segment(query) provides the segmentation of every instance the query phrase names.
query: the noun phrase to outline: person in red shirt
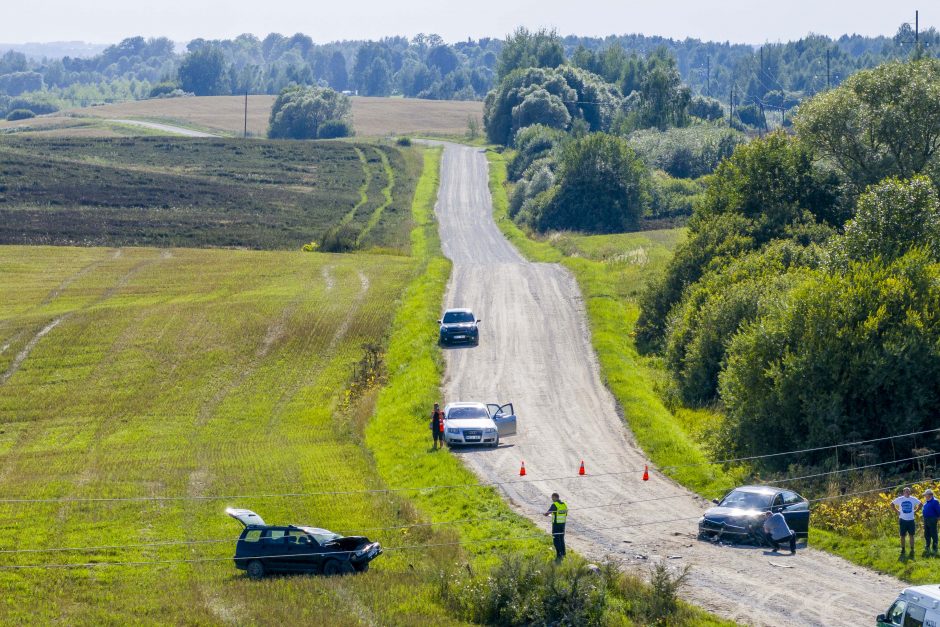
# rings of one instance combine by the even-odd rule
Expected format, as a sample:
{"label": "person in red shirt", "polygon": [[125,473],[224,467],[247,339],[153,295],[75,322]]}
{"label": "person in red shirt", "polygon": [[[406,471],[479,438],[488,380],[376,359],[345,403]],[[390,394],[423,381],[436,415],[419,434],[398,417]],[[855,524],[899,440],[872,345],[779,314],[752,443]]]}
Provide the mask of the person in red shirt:
{"label": "person in red shirt", "polygon": [[430,428],[432,433],[433,443],[433,448],[435,450],[444,445],[444,415],[440,408],[438,403],[435,403],[430,422]]}

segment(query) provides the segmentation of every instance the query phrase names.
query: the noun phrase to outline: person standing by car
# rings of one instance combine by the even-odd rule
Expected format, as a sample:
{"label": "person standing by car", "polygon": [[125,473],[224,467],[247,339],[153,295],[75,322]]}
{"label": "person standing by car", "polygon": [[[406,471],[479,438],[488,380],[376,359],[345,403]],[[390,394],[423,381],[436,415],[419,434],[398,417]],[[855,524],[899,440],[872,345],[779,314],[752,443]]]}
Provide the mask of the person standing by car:
{"label": "person standing by car", "polygon": [[790,551],[791,555],[795,555],[796,550],[796,534],[789,527],[783,514],[779,512],[773,513],[767,510],[764,515],[763,529],[767,539],[775,552],[779,550],[781,542],[789,542]]}
{"label": "person standing by car", "polygon": [[905,535],[910,535],[910,546],[909,557],[914,559],[914,540],[916,527],[915,522],[915,514],[922,505],[920,500],[911,496],[911,487],[905,487],[902,492],[902,496],[898,497],[892,501],[892,505],[899,516],[900,547],[901,549],[899,559],[905,559]]}
{"label": "person standing by car", "polygon": [[440,408],[438,403],[435,403],[430,422],[430,428],[432,433],[433,445],[433,449],[438,449],[439,447],[443,447],[444,415]]}
{"label": "person standing by car", "polygon": [[937,527],[940,516],[940,502],[935,498],[932,489],[927,489],[924,493],[924,499],[922,511],[924,525],[925,547],[923,555],[926,557],[930,555],[938,556],[938,532]]}
{"label": "person standing by car", "polygon": [[556,563],[560,562],[566,556],[565,541],[565,529],[568,507],[560,498],[558,493],[553,493],[551,496],[553,502],[550,507],[544,514],[546,516],[552,516],[552,530],[553,542],[556,553]]}

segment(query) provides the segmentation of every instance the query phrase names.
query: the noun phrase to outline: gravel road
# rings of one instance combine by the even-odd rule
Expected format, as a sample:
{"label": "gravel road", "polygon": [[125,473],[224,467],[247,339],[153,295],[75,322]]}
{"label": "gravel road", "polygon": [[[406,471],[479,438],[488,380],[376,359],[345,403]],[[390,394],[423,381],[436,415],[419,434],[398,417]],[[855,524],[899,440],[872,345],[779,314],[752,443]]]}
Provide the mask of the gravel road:
{"label": "gravel road", "polygon": [[[872,625],[877,614],[885,611],[904,584],[815,549],[799,550],[796,556],[767,554],[763,549],[717,546],[695,539],[696,520],[708,503],[655,472],[646,483],[640,473],[599,477],[592,475],[641,468],[648,462],[619,415],[616,402],[603,384],[591,342],[580,292],[574,278],[560,265],[527,263],[500,233],[493,221],[485,158],[479,149],[447,144],[444,152],[437,212],[445,254],[455,263],[445,302],[446,307],[471,307],[483,321],[479,348],[446,350],[445,401],[513,402],[520,423],[518,436],[505,438],[497,450],[467,450],[456,453],[484,480],[517,480],[520,461],[525,460],[528,483],[505,486],[504,495],[513,507],[547,529],[546,518],[541,516],[555,490],[570,507],[567,544],[592,559],[612,558],[641,571],[661,559],[677,570],[687,564],[692,568],[684,598],[731,620],[756,625]],[[538,481],[538,478],[573,475],[561,481]],[[583,458],[588,475],[575,476]]]}
{"label": "gravel road", "polygon": [[138,126],[171,134],[189,137],[207,138],[212,137],[217,137],[217,135],[182,127],[166,124],[130,119],[114,119],[109,121],[118,123]]}

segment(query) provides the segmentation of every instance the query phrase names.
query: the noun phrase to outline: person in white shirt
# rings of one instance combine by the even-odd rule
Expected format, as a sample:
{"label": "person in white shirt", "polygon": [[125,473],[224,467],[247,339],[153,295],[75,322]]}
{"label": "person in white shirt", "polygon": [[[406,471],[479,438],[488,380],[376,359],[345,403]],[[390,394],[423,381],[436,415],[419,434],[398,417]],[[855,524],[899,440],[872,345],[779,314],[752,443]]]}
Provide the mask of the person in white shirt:
{"label": "person in white shirt", "polygon": [[892,501],[892,505],[899,516],[900,549],[900,554],[899,559],[905,559],[905,535],[910,535],[910,545],[909,558],[913,560],[915,548],[914,546],[915,530],[915,514],[920,508],[922,504],[920,500],[911,496],[911,488],[905,487],[902,492],[902,496],[896,498]]}
{"label": "person in white shirt", "polygon": [[781,543],[788,541],[791,555],[795,555],[796,551],[796,535],[789,527],[783,514],[766,511],[764,515],[763,529],[766,536],[772,547],[774,552],[778,551]]}

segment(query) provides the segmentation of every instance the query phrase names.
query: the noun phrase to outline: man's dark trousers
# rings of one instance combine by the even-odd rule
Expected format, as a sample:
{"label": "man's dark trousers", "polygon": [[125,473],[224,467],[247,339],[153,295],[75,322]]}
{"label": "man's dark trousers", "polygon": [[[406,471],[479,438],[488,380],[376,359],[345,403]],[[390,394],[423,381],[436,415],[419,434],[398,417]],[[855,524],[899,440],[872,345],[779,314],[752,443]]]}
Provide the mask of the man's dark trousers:
{"label": "man's dark trousers", "polygon": [[565,524],[552,523],[553,544],[556,551],[556,560],[559,561],[564,558],[566,553],[565,546],[565,540],[564,536],[565,530]]}

